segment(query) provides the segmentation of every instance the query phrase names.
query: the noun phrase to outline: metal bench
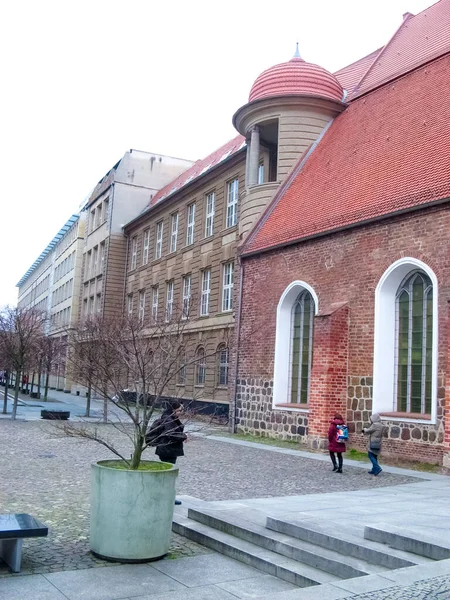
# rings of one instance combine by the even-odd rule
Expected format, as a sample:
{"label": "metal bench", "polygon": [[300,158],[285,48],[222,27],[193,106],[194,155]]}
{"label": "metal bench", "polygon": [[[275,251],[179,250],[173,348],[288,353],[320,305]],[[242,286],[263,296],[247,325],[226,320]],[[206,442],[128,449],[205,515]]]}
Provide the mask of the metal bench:
{"label": "metal bench", "polygon": [[0,514],[0,558],[11,568],[12,572],[20,572],[22,552],[22,543],[24,538],[37,537],[44,537],[48,535],[48,528],[29,514],[11,514]]}

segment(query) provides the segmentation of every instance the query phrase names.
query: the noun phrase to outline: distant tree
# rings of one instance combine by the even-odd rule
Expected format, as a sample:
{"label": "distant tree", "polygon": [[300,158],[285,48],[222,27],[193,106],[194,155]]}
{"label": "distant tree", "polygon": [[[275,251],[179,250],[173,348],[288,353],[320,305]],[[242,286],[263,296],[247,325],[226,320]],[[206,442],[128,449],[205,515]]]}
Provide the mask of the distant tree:
{"label": "distant tree", "polygon": [[12,413],[12,419],[16,419],[19,392],[23,374],[33,367],[43,338],[46,319],[46,314],[33,308],[6,307],[0,314],[0,357],[5,368],[15,372],[15,380],[14,399]]}
{"label": "distant tree", "polygon": [[[122,455],[113,444],[102,435],[99,429],[67,422],[62,426],[67,435],[95,440],[106,447],[125,462],[130,469],[138,469],[143,452],[148,446],[145,436],[155,408],[164,405],[164,399],[176,397],[177,379],[188,369],[206,360],[208,353],[197,353],[198,334],[193,335],[189,329],[190,321],[185,309],[177,316],[170,314],[170,320],[150,323],[126,316],[110,319],[98,316],[87,318],[72,334],[67,355],[72,379],[88,388],[88,399],[92,391],[105,402],[104,421],[110,422],[130,440],[132,445],[131,459]],[[117,414],[125,414],[128,419],[108,420],[107,406],[117,408]],[[201,342],[206,347],[206,335]],[[88,404],[86,414],[90,414]]]}

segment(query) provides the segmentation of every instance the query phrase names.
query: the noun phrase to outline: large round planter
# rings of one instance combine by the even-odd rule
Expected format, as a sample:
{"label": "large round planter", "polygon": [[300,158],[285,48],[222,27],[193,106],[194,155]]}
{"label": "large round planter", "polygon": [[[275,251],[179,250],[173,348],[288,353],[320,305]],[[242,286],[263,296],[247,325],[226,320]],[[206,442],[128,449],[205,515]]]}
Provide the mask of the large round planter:
{"label": "large round planter", "polygon": [[109,461],[100,461],[92,465],[91,476],[91,499],[90,544],[91,550],[97,555],[108,560],[127,562],[143,562],[160,558],[169,552],[175,497],[175,485],[179,467],[170,464],[170,469],[161,471],[121,470],[105,466]]}

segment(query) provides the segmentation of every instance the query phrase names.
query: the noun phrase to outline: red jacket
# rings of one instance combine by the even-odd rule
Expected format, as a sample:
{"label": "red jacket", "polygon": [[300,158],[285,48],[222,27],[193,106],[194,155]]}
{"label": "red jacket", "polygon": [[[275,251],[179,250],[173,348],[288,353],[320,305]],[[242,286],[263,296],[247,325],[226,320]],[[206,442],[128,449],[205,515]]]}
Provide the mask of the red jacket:
{"label": "red jacket", "polygon": [[336,440],[337,430],[337,425],[344,424],[344,421],[340,419],[333,419],[330,423],[328,434],[328,438],[329,442],[328,447],[329,451],[334,452],[346,452],[346,446],[344,442],[339,442]]}

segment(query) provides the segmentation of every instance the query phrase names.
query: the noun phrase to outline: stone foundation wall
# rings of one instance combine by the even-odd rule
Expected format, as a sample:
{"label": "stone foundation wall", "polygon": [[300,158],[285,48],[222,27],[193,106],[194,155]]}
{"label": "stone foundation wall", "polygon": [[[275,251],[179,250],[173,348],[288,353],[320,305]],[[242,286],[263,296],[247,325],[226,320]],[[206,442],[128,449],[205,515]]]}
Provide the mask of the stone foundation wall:
{"label": "stone foundation wall", "polygon": [[237,385],[236,408],[236,420],[237,430],[242,433],[248,433],[256,436],[269,437],[306,443],[308,427],[308,412],[278,409],[274,410],[272,406],[273,381],[256,378],[239,379]]}
{"label": "stone foundation wall", "polygon": [[[272,405],[273,381],[252,377],[237,381],[236,425],[239,432],[262,437],[269,437],[299,442],[313,448],[327,450],[327,438],[312,440],[308,438],[308,412],[293,410],[274,409]],[[442,417],[445,398],[441,397],[438,401],[438,421],[436,425],[429,424],[383,421],[384,428],[383,454],[405,460],[442,464],[443,455],[444,429]],[[349,376],[348,381],[348,390],[347,411],[344,417],[347,421],[350,437],[348,446],[363,451],[367,450],[367,437],[362,433],[362,429],[369,426],[372,412],[372,376]],[[440,377],[438,394],[442,396],[443,385]]]}
{"label": "stone foundation wall", "polygon": [[[445,390],[443,378],[440,376],[438,383],[438,399],[437,416],[438,420],[436,424],[399,422],[383,420],[384,429],[383,454],[395,456],[404,460],[411,460],[442,464],[444,435],[443,415],[445,399]],[[350,446],[365,451],[367,447],[367,438],[362,432],[362,428],[370,426],[370,417],[372,410],[373,381],[371,376],[360,377],[352,376],[348,378],[348,392],[347,413],[346,417],[349,429]]]}

